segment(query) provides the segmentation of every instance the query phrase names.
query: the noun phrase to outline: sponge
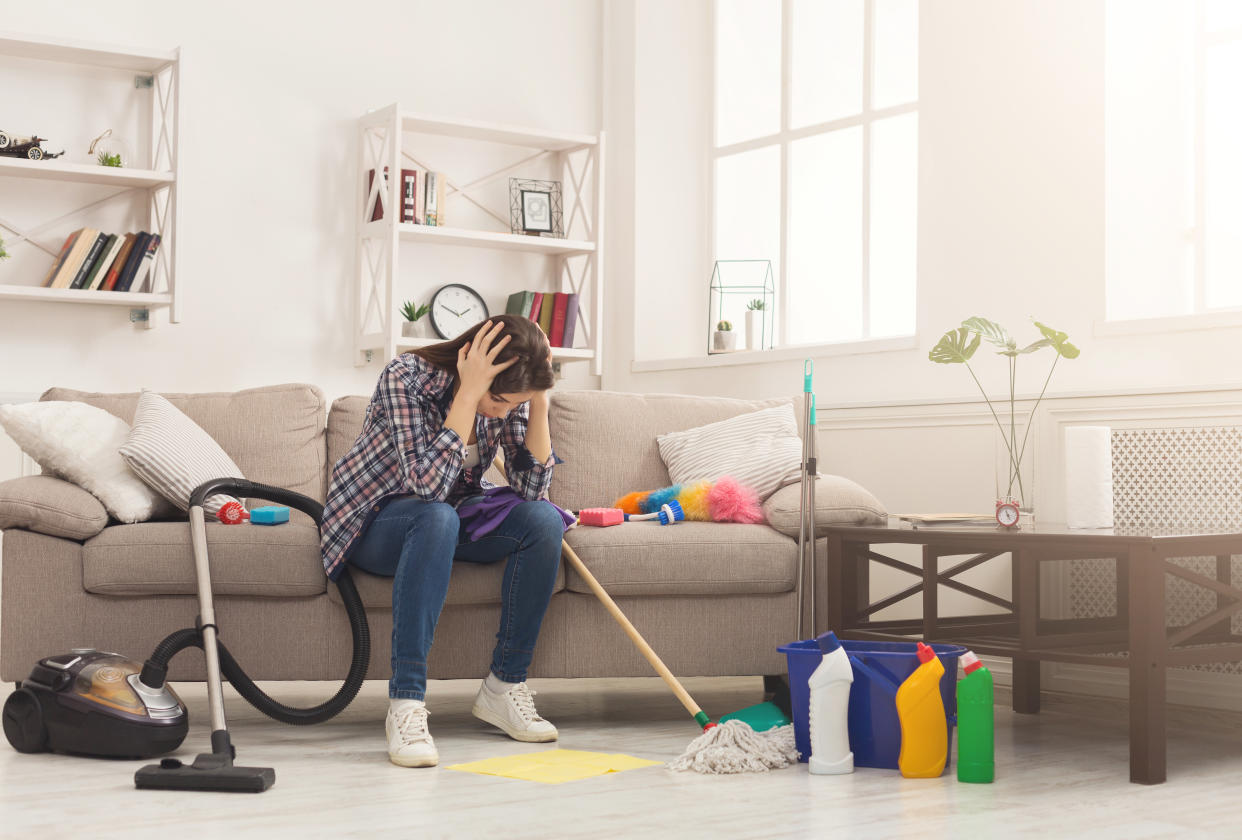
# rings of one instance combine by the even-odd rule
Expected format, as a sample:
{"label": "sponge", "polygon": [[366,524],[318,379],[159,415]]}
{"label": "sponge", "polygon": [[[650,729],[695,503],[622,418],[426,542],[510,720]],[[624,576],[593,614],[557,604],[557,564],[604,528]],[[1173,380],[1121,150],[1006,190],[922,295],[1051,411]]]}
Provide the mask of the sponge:
{"label": "sponge", "polygon": [[589,508],[579,511],[579,524],[584,525],[601,527],[621,524],[624,520],[625,516],[622,510],[618,508]]}
{"label": "sponge", "polygon": [[285,506],[264,506],[255,508],[250,511],[250,520],[251,524],[272,525],[287,523],[290,518],[290,509]]}

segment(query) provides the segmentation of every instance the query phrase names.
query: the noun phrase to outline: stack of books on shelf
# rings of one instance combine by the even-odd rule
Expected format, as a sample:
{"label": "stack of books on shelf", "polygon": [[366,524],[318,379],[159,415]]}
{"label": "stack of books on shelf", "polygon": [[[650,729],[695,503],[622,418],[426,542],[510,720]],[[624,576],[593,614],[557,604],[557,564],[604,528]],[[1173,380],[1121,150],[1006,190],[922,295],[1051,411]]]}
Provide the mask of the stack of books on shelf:
{"label": "stack of books on shelf", "polygon": [[161,239],[160,235],[145,232],[129,233],[123,235],[107,234],[92,228],[83,228],[70,234],[42,285],[48,288],[143,292],[150,283],[153,264]]}
{"label": "stack of books on shelf", "polygon": [[[400,223],[436,226],[445,226],[445,190],[448,182],[443,174],[416,168],[401,170],[400,199]],[[378,194],[371,207],[370,222],[383,219],[384,208]],[[367,186],[369,197],[374,178],[374,169],[368,171]],[[388,168],[384,167],[385,189],[388,181]]]}
{"label": "stack of books on shelf", "polygon": [[574,340],[579,308],[579,293],[550,293],[521,291],[510,295],[507,302],[506,314],[516,314],[538,323],[548,337],[551,347],[572,348]]}

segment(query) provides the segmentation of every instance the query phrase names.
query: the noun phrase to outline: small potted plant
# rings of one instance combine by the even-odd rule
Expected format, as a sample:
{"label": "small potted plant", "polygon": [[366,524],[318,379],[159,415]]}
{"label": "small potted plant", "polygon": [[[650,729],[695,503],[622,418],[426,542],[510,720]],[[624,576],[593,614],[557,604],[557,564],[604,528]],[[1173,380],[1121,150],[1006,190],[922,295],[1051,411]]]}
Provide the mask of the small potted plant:
{"label": "small potted plant", "polygon": [[0,237],[0,260],[6,259],[10,256],[5,249],[3,239],[4,238]]}
{"label": "small potted plant", "polygon": [[764,299],[758,298],[748,302],[747,307],[745,324],[746,328],[746,346],[748,350],[762,349],[762,337],[764,312],[766,305]]}
{"label": "small potted plant", "polygon": [[736,346],[736,336],[732,329],[732,325],[730,321],[726,320],[722,320],[717,323],[715,331],[713,334],[713,350],[717,352],[725,352],[734,350]]}
{"label": "small potted plant", "polygon": [[405,320],[402,326],[402,336],[408,338],[427,337],[426,326],[427,322],[424,317],[430,308],[428,304],[415,305],[412,301],[406,301],[400,310]]}

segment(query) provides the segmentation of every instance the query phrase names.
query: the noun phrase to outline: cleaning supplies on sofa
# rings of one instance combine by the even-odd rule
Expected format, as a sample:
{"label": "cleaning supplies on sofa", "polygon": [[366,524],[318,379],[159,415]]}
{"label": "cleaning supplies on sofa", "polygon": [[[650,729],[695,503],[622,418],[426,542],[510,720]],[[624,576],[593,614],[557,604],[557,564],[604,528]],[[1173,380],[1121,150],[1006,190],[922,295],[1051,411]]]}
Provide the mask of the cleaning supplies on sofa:
{"label": "cleaning supplies on sofa", "polygon": [[989,783],[994,780],[994,696],[992,675],[973,652],[967,651],[961,658],[964,676],[956,685],[958,732],[957,778],[960,782]]}
{"label": "cleaning supplies on sofa", "polygon": [[931,647],[919,641],[917,652],[920,665],[897,689],[896,703],[902,738],[898,764],[901,774],[908,778],[934,778],[941,775],[946,764],[948,744],[946,714],[939,687],[945,669]]}
{"label": "cleaning supplies on sofa", "polygon": [[808,766],[810,773],[821,775],[849,774],[854,771],[853,754],[850,749],[848,730],[848,718],[850,691],[853,681],[853,669],[848,656],[833,632],[829,631],[818,636],[816,640],[823,655],[822,660],[808,680],[809,692],[809,728],[811,751]]}

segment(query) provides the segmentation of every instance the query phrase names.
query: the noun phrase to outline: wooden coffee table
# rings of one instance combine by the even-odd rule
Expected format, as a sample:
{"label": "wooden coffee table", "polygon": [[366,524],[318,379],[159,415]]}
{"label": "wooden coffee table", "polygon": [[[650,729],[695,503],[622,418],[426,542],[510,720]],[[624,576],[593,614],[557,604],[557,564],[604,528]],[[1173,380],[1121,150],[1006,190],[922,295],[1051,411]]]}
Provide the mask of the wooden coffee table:
{"label": "wooden coffee table", "polygon": [[[1039,523],[1014,531],[995,528],[912,528],[902,523],[881,527],[828,527],[827,584],[818,596],[826,599],[828,626],[847,639],[905,640],[911,637],[964,644],[978,653],[1013,657],[1013,710],[1018,713],[1039,713],[1041,660],[1126,668],[1129,672],[1130,726],[1130,780],[1153,785],[1166,780],[1166,668],[1173,666],[1242,660],[1242,636],[1231,632],[1230,617],[1242,608],[1242,590],[1231,584],[1231,556],[1242,554],[1242,533],[1183,534],[1069,529],[1060,525]],[[1117,614],[1101,618],[1050,619],[1040,618],[1040,568],[1048,561],[1100,558],[1114,560],[1117,580]],[[1178,576],[1216,594],[1214,611],[1183,627],[1165,627],[1165,576]],[[1012,555],[1012,601],[956,580],[959,574],[1006,553]],[[1001,607],[1002,614],[940,617],[937,596],[942,585]],[[879,563],[919,578],[907,588],[874,602],[870,598],[870,563]],[[885,608],[921,593],[923,609],[922,619],[875,621],[871,616]],[[875,552],[874,546],[897,543],[922,545],[921,567]],[[1173,563],[1172,558],[1216,557],[1216,577],[1208,577]],[[964,559],[942,570],[940,558],[964,555]]]}

